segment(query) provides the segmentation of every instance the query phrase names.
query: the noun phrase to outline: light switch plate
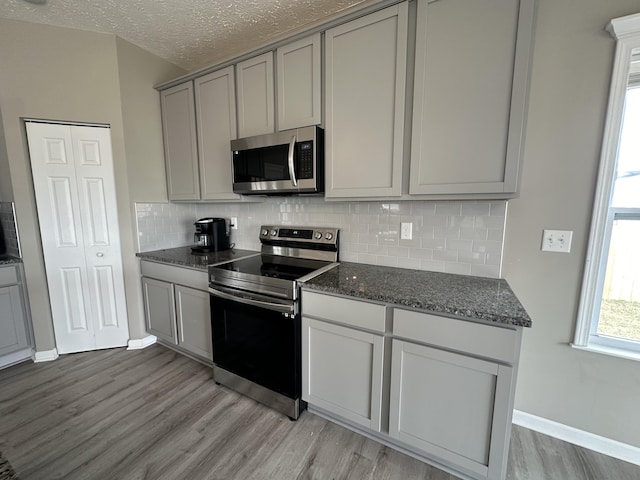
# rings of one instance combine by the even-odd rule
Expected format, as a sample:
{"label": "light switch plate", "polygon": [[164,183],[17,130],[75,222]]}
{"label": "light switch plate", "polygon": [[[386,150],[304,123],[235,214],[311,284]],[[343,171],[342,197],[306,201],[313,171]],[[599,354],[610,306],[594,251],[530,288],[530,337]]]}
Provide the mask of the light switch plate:
{"label": "light switch plate", "polygon": [[566,253],[570,253],[573,231],[555,230],[544,230],[543,233],[542,245],[541,250],[545,251]]}
{"label": "light switch plate", "polygon": [[404,240],[411,240],[412,238],[412,223],[410,222],[402,222],[401,225],[401,236],[400,238]]}
{"label": "light switch plate", "polygon": [[237,230],[238,228],[238,226],[237,221],[238,223],[237,217],[231,217],[230,220],[231,229]]}

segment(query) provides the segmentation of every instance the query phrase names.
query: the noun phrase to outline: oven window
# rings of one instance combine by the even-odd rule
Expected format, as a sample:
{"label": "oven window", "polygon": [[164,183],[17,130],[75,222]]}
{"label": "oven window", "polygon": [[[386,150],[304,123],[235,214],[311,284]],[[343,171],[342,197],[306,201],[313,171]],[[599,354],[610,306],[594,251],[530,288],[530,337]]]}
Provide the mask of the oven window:
{"label": "oven window", "polygon": [[286,318],[282,313],[211,296],[212,335],[213,339],[213,360],[216,365],[237,375],[291,398],[299,398],[301,391],[300,318]]}

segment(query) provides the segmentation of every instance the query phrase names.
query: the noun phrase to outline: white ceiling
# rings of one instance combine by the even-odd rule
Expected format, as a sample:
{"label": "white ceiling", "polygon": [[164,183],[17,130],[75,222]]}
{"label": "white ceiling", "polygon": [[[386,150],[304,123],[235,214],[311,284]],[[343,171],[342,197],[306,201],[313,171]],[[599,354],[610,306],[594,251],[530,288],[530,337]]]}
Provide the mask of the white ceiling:
{"label": "white ceiling", "polygon": [[361,3],[371,3],[366,0],[48,0],[42,5],[35,5],[22,0],[0,0],[0,17],[105,33],[112,33],[189,71],[193,71],[252,49],[271,40]]}

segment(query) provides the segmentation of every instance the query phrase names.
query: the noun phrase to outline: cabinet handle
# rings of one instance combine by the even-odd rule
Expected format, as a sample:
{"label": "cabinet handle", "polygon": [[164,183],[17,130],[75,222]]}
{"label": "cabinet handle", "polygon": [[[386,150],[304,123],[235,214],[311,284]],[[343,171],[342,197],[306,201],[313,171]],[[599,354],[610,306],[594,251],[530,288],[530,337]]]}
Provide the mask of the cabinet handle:
{"label": "cabinet handle", "polygon": [[96,256],[99,257],[103,257],[104,255],[104,253],[103,252],[100,252],[96,253]]}
{"label": "cabinet handle", "polygon": [[294,161],[294,150],[296,141],[296,137],[294,134],[289,145],[288,158],[288,166],[291,179],[293,186],[297,186],[298,184],[295,174]]}

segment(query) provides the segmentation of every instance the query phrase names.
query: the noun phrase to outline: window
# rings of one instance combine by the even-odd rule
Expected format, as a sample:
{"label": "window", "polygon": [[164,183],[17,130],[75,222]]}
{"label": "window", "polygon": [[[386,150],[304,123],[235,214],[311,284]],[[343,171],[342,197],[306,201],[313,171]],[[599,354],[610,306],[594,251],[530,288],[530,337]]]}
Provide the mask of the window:
{"label": "window", "polygon": [[587,255],[580,308],[574,346],[632,358],[640,359],[640,14],[613,20],[608,29],[618,41],[611,88],[589,247]]}

